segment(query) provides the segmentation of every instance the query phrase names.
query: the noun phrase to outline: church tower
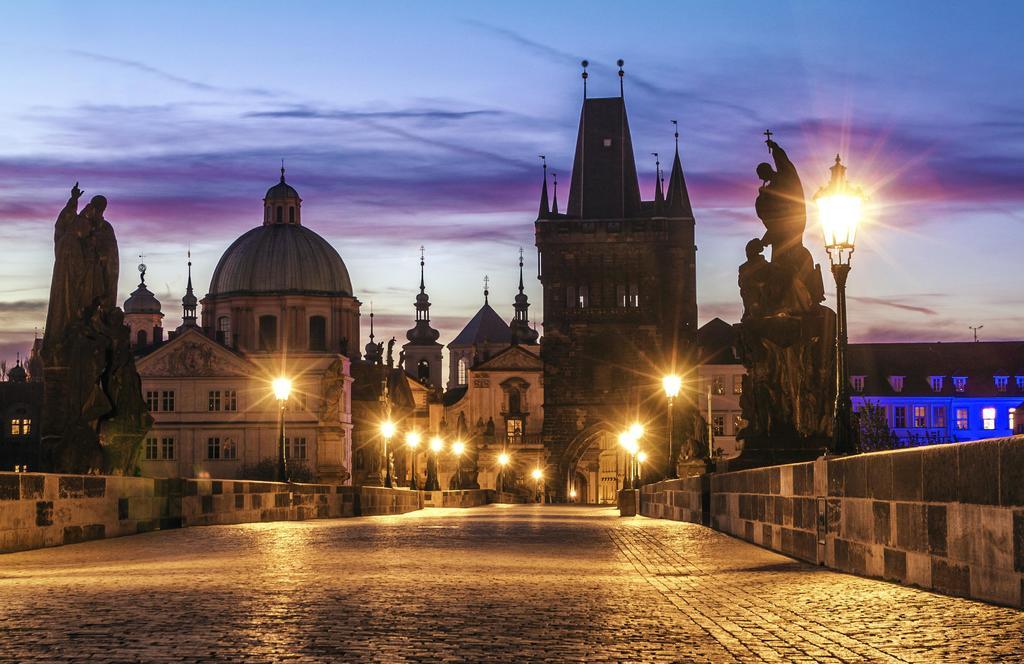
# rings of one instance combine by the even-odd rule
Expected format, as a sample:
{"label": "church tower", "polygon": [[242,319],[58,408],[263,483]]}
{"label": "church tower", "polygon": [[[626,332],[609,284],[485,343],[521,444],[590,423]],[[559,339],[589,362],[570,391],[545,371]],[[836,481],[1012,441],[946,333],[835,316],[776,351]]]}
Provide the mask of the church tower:
{"label": "church tower", "polygon": [[140,261],[138,268],[140,275],[140,284],[124,302],[125,324],[131,329],[131,343],[134,348],[142,349],[152,344],[160,344],[163,340],[163,336],[161,304],[147,287],[145,281],[146,265]]}
{"label": "church tower", "polygon": [[[544,337],[541,342],[545,390],[543,440],[550,459],[560,473],[551,488],[560,493],[573,483],[584,456],[604,437],[616,435],[633,421],[645,423],[652,437],[665,440],[665,397],[659,393],[662,375],[669,372],[684,373],[690,365],[696,330],[695,223],[678,153],[678,141],[666,197],[661,191],[660,174],[656,176],[654,201],[642,201],[621,82],[623,74],[620,61],[620,97],[587,98],[584,70],[584,95],[567,207],[563,214],[546,208],[546,179],[535,229],[543,291]],[[645,447],[656,469],[666,468],[663,446],[653,444]]]}
{"label": "church tower", "polygon": [[[520,248],[519,257],[519,280],[518,293],[515,297],[514,304],[514,317],[510,325],[511,343],[515,345],[537,345],[538,332],[530,327],[528,310],[529,306],[528,297],[525,292],[523,277],[523,252]],[[542,199],[547,197],[545,190],[542,194]]]}
{"label": "church tower", "polygon": [[437,341],[440,335],[439,331],[431,327],[429,312],[430,306],[429,297],[425,291],[424,267],[425,263],[423,248],[421,246],[421,258],[420,262],[421,272],[420,291],[415,301],[416,317],[415,326],[407,332],[408,343],[403,346],[405,357],[405,371],[422,383],[434,387],[441,387],[443,346]]}

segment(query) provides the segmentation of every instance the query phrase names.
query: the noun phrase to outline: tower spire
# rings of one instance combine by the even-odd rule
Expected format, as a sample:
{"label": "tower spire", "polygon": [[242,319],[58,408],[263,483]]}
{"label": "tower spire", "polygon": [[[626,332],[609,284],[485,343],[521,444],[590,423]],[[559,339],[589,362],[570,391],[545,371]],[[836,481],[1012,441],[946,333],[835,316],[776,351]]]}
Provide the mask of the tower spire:
{"label": "tower spire", "polygon": [[285,182],[285,169],[284,160],[282,157],[281,161],[280,176],[280,182],[283,183]]}
{"label": "tower spire", "polygon": [[524,263],[523,258],[523,249],[524,248],[520,247],[519,252],[519,284],[518,289],[521,295],[524,291],[523,268]]}
{"label": "tower spire", "polygon": [[693,218],[693,213],[686,186],[680,159],[678,145],[678,124],[677,120],[671,120],[674,126],[675,152],[672,169],[670,176],[667,195],[668,216],[678,218]]}
{"label": "tower spire", "polygon": [[513,344],[535,344],[539,334],[530,327],[528,310],[529,306],[528,297],[525,292],[523,276],[524,256],[523,249],[519,248],[519,280],[518,293],[514,299],[514,317],[510,325],[511,340]]}
{"label": "tower spire", "polygon": [[662,185],[662,178],[661,174],[659,153],[653,152],[650,154],[655,157],[656,163],[656,178],[655,201],[655,205],[656,211],[661,211],[665,201]]}
{"label": "tower spire", "polygon": [[557,186],[557,173],[553,172],[553,192],[554,196],[553,200],[552,213],[553,215],[557,215],[559,211],[558,209]]}
{"label": "tower spire", "polygon": [[547,172],[546,155],[538,155],[542,160],[543,176],[543,180],[540,204],[538,215],[538,218],[547,218],[549,215],[549,205],[547,181]]}
{"label": "tower spire", "polygon": [[[187,248],[187,281],[186,292],[182,299],[183,315],[183,320],[182,327],[197,327],[197,310],[198,300],[194,294],[191,273],[192,264],[190,247]],[[229,341],[225,339],[225,344]]]}
{"label": "tower spire", "polygon": [[485,274],[484,281],[484,289],[485,305],[489,304],[488,297],[489,299],[489,276]]}
{"label": "tower spire", "polygon": [[581,65],[583,69],[581,76],[583,81],[583,97],[585,101],[587,98],[587,81],[588,77],[587,68],[589,64],[588,60],[585,59],[581,61]]}
{"label": "tower spire", "polygon": [[619,68],[618,73],[620,84],[620,99],[624,99],[624,69],[623,71],[624,60],[620,58],[616,61]]}
{"label": "tower spire", "polygon": [[425,257],[425,249],[423,245],[421,245],[420,250],[421,255],[420,260],[421,273],[420,290],[421,294],[425,292],[425,279],[424,275]]}

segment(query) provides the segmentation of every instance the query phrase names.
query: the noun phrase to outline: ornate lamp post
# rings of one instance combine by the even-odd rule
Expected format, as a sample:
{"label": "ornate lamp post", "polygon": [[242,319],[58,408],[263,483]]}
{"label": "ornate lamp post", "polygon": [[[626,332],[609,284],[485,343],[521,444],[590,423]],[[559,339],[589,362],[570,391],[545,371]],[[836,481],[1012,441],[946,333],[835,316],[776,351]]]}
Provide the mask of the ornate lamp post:
{"label": "ornate lamp post", "polygon": [[420,434],[414,430],[407,432],[405,441],[410,451],[411,461],[411,477],[409,487],[412,490],[418,490],[417,458],[418,448],[421,441]]}
{"label": "ornate lamp post", "polygon": [[538,467],[532,471],[531,475],[535,482],[535,492],[539,498],[539,502],[543,502],[543,495],[541,491],[541,481],[543,478],[543,471]]}
{"label": "ornate lamp post", "polygon": [[394,423],[389,420],[385,420],[381,425],[380,429],[383,445],[383,462],[385,466],[385,475],[383,487],[393,488],[393,479],[391,473],[391,462],[390,441],[396,431],[396,427]]}
{"label": "ornate lamp post", "polygon": [[673,440],[674,432],[673,421],[674,401],[681,389],[682,385],[682,380],[680,376],[673,374],[663,376],[662,384],[667,400],[667,424],[668,430],[667,443],[668,447],[667,454],[667,468],[666,477],[674,480],[677,476],[677,467],[674,461],[674,449]]}
{"label": "ornate lamp post", "polygon": [[462,490],[461,458],[465,451],[465,445],[461,440],[456,440],[452,445],[452,451],[455,456],[456,462],[456,487]]}
{"label": "ornate lamp post", "polygon": [[498,493],[503,493],[503,488],[504,472],[510,461],[509,453],[503,452],[499,454],[497,461],[499,466],[496,485]]}
{"label": "ornate lamp post", "polygon": [[[619,443],[625,450],[628,458],[626,472],[623,487],[624,490],[629,490],[637,488],[635,466],[636,461],[635,457],[639,449],[638,442],[638,438],[632,426],[631,429],[621,433],[618,438]],[[643,427],[640,427],[641,432]],[[635,427],[640,425],[633,425]]]}
{"label": "ornate lamp post", "polygon": [[280,482],[290,482],[287,469],[287,456],[285,432],[285,410],[287,401],[290,395],[292,385],[290,380],[280,376],[272,381],[272,389],[278,404],[278,463],[276,475],[276,480]]}
{"label": "ornate lamp post", "polygon": [[847,333],[846,283],[850,268],[850,262],[855,246],[856,229],[862,215],[864,196],[860,188],[851,186],[846,179],[846,169],[837,153],[834,165],[830,168],[831,180],[814,195],[825,243],[837,289],[836,382],[836,398],[833,428],[833,448],[837,454],[853,453],[852,411],[846,363]]}
{"label": "ornate lamp post", "polygon": [[438,456],[443,449],[444,445],[442,440],[438,435],[431,439],[429,446],[431,454],[428,459],[426,484],[424,490],[428,491],[435,491],[440,489],[437,473]]}
{"label": "ornate lamp post", "polygon": [[642,486],[643,482],[643,465],[647,460],[647,454],[643,451],[639,451],[636,456],[637,462],[637,473],[639,482]]}

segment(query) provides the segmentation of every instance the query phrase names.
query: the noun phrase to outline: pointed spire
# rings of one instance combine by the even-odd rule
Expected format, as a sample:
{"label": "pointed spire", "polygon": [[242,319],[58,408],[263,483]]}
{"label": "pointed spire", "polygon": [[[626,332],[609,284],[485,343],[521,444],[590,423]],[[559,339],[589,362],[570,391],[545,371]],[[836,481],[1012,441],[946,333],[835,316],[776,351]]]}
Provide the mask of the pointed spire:
{"label": "pointed spire", "polygon": [[509,326],[512,344],[532,344],[536,343],[538,336],[536,331],[530,328],[528,311],[529,307],[528,297],[525,292],[523,276],[524,256],[522,247],[519,251],[519,280],[518,293],[514,299],[514,318]]}
{"label": "pointed spire", "polygon": [[624,69],[623,71],[624,60],[620,58],[616,61],[619,68],[618,73],[620,84],[620,98],[624,100]]}
{"label": "pointed spire", "polygon": [[280,176],[280,181],[281,183],[285,183],[285,171],[284,160],[282,157],[281,161]]}
{"label": "pointed spire", "polygon": [[588,60],[585,59],[581,61],[581,65],[583,69],[582,73],[583,87],[583,95],[585,101],[587,98],[587,81],[588,77],[587,68],[589,64]]}
{"label": "pointed spire", "polygon": [[557,184],[557,173],[553,172],[553,194],[554,194],[552,210],[552,215],[557,215],[559,212],[558,207]]}
{"label": "pointed spire", "polygon": [[518,289],[521,295],[524,291],[523,268],[524,263],[523,258],[523,249],[524,248],[520,247],[519,252],[519,284]]}
{"label": "pointed spire", "polygon": [[655,157],[656,163],[656,178],[655,201],[655,209],[659,212],[663,209],[665,201],[662,184],[663,179],[661,174],[659,153],[653,152],[650,154]]}
{"label": "pointed spire", "polygon": [[489,299],[489,276],[485,274],[484,281],[484,289],[485,305],[489,304],[488,297]]}
{"label": "pointed spire", "polygon": [[[186,292],[182,299],[183,317],[182,327],[186,328],[191,327],[197,327],[197,310],[198,300],[194,294],[191,273],[192,264],[190,247],[187,248],[187,283]],[[225,344],[229,341],[225,339]]]}
{"label": "pointed spire", "polygon": [[425,249],[423,245],[421,245],[420,250],[421,254],[420,261],[421,273],[420,290],[421,294],[425,292],[425,278],[424,274],[425,258]]}
{"label": "pointed spire", "polygon": [[369,338],[371,342],[374,340],[374,321],[373,302],[371,299],[370,304],[370,316],[369,314],[370,322],[370,333]]}
{"label": "pointed spire", "polygon": [[693,213],[686,186],[680,159],[678,145],[678,122],[673,119],[675,143],[675,152],[672,170],[670,175],[667,196],[668,217],[676,218],[693,218]]}
{"label": "pointed spire", "polygon": [[546,155],[538,155],[542,160],[543,176],[543,180],[540,204],[538,215],[538,218],[543,219],[549,217],[549,205],[547,181],[547,172]]}
{"label": "pointed spire", "polygon": [[431,306],[428,295],[425,291],[425,248],[420,246],[420,266],[421,270],[420,291],[416,297],[414,306],[416,311],[414,327],[407,331],[406,337],[411,344],[422,345],[434,345],[441,334],[430,326],[430,315],[429,311]]}

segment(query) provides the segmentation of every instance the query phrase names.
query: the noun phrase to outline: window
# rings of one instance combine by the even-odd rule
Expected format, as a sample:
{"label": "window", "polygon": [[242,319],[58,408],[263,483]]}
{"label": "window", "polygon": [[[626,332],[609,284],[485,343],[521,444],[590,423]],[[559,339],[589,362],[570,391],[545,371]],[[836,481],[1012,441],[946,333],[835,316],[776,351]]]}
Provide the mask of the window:
{"label": "window", "polygon": [[158,391],[145,391],[145,398],[148,410],[151,412],[158,412],[159,400],[159,395]]}
{"label": "window", "polygon": [[936,393],[941,392],[943,388],[944,376],[929,376],[929,382],[931,390]]}
{"label": "window", "polygon": [[[232,460],[237,459],[237,446],[234,440],[226,438],[221,446],[221,458],[225,460]],[[303,441],[304,446],[304,438]]]}
{"label": "window", "polygon": [[639,300],[638,287],[635,283],[629,286],[629,306],[633,308],[639,308]]}
{"label": "window", "polygon": [[734,434],[738,433],[745,425],[745,421],[743,418],[741,413],[733,413],[733,430]]}
{"label": "window", "polygon": [[914,428],[925,428],[928,426],[927,419],[927,407],[922,405],[916,405],[913,407],[914,419]]}
{"label": "window", "polygon": [[320,351],[326,350],[326,318],[322,316],[312,316],[309,320],[309,350]]}
{"label": "window", "polygon": [[713,415],[712,418],[713,435],[720,436],[725,434],[725,415]]}
{"label": "window", "polygon": [[174,437],[163,437],[161,440],[161,449],[162,459],[167,460],[173,460],[175,457],[175,441]]}
{"label": "window", "polygon": [[851,385],[854,391],[860,393],[864,392],[865,376],[860,375],[850,376]]}
{"label": "window", "polygon": [[459,385],[463,385],[467,384],[467,367],[465,358],[459,358],[457,366],[457,382]]}
{"label": "window", "polygon": [[956,430],[965,430],[969,429],[969,417],[967,408],[958,408],[955,410],[956,420]]}
{"label": "window", "polygon": [[963,393],[966,389],[967,377],[961,376],[953,376],[953,382],[955,391],[959,393]]}
{"label": "window", "polygon": [[221,392],[218,390],[213,390],[208,392],[208,410],[211,412],[217,412],[221,410]]}
{"label": "window", "polygon": [[712,377],[711,389],[713,394],[718,395],[723,395],[725,392],[725,375],[716,375]]}
{"label": "window", "polygon": [[237,411],[237,394],[235,389],[223,390],[223,411]]}
{"label": "window", "polygon": [[137,338],[136,342],[138,346],[145,346],[147,343],[147,334],[145,330],[139,330],[137,333]]}
{"label": "window", "polygon": [[1009,376],[995,376],[994,379],[995,383],[995,387],[998,392],[1006,392],[1007,390]]}
{"label": "window", "polygon": [[618,285],[616,288],[616,304],[621,307],[625,307],[629,306],[628,303],[627,290],[625,285]]}
{"label": "window", "polygon": [[161,397],[161,410],[167,412],[171,412],[175,411],[175,393],[172,389],[168,391],[162,391]]}
{"label": "window", "polygon": [[934,406],[932,409],[932,426],[936,428],[944,428],[947,426],[946,419],[946,406]]}
{"label": "window", "polygon": [[1024,376],[1016,376],[1015,379],[1016,385],[1018,390],[1024,390]]}
{"label": "window", "polygon": [[906,428],[907,424],[906,413],[906,406],[894,406],[893,411],[893,428]]}
{"label": "window", "polygon": [[589,297],[588,288],[585,284],[579,287],[577,300],[579,308],[587,308],[589,305]]}
{"label": "window", "polygon": [[276,222],[278,223],[282,223],[283,221],[283,206],[277,206],[276,209]]}
{"label": "window", "polygon": [[277,349],[277,317],[270,315],[259,316],[259,328],[258,349],[262,351],[273,351]]}
{"label": "window", "polygon": [[10,430],[11,436],[26,436],[30,434],[32,421],[30,418],[24,417],[15,417],[10,422]]}
{"label": "window", "polygon": [[216,338],[220,343],[231,346],[231,333],[230,318],[226,316],[220,316],[217,321]]}
{"label": "window", "polygon": [[1012,433],[1015,428],[1015,407],[1010,407],[1008,411],[1008,427]]}
{"label": "window", "polygon": [[984,430],[994,430],[996,427],[996,408],[992,407],[986,407],[982,409],[982,422]]}
{"label": "window", "polygon": [[209,437],[207,440],[207,459],[216,460],[221,458],[221,441],[219,437]]}
{"label": "window", "polygon": [[294,438],[286,438],[286,443],[288,451],[288,458],[291,459],[303,460],[307,459],[307,442],[305,437],[298,437]]}
{"label": "window", "polygon": [[511,414],[517,414],[521,413],[521,396],[518,389],[511,389],[508,394],[508,412]]}
{"label": "window", "polygon": [[610,138],[604,138],[603,141],[603,147],[608,148],[612,146],[612,139]]}
{"label": "window", "polygon": [[743,393],[743,374],[733,374],[733,384],[732,391],[734,395],[739,395]]}
{"label": "window", "polygon": [[523,430],[523,420],[518,418],[511,418],[506,420],[506,436],[509,445],[517,445],[522,442]]}
{"label": "window", "polygon": [[294,206],[289,206],[289,223],[295,224],[295,210]]}
{"label": "window", "polygon": [[421,359],[417,364],[417,379],[422,383],[429,383],[431,378],[430,373],[430,365],[429,361],[425,359]]}
{"label": "window", "polygon": [[894,392],[900,393],[903,389],[904,381],[905,376],[889,376],[888,380]]}
{"label": "window", "polygon": [[159,448],[158,447],[158,439],[155,437],[147,437],[145,443],[145,460],[156,460],[158,457]]}

